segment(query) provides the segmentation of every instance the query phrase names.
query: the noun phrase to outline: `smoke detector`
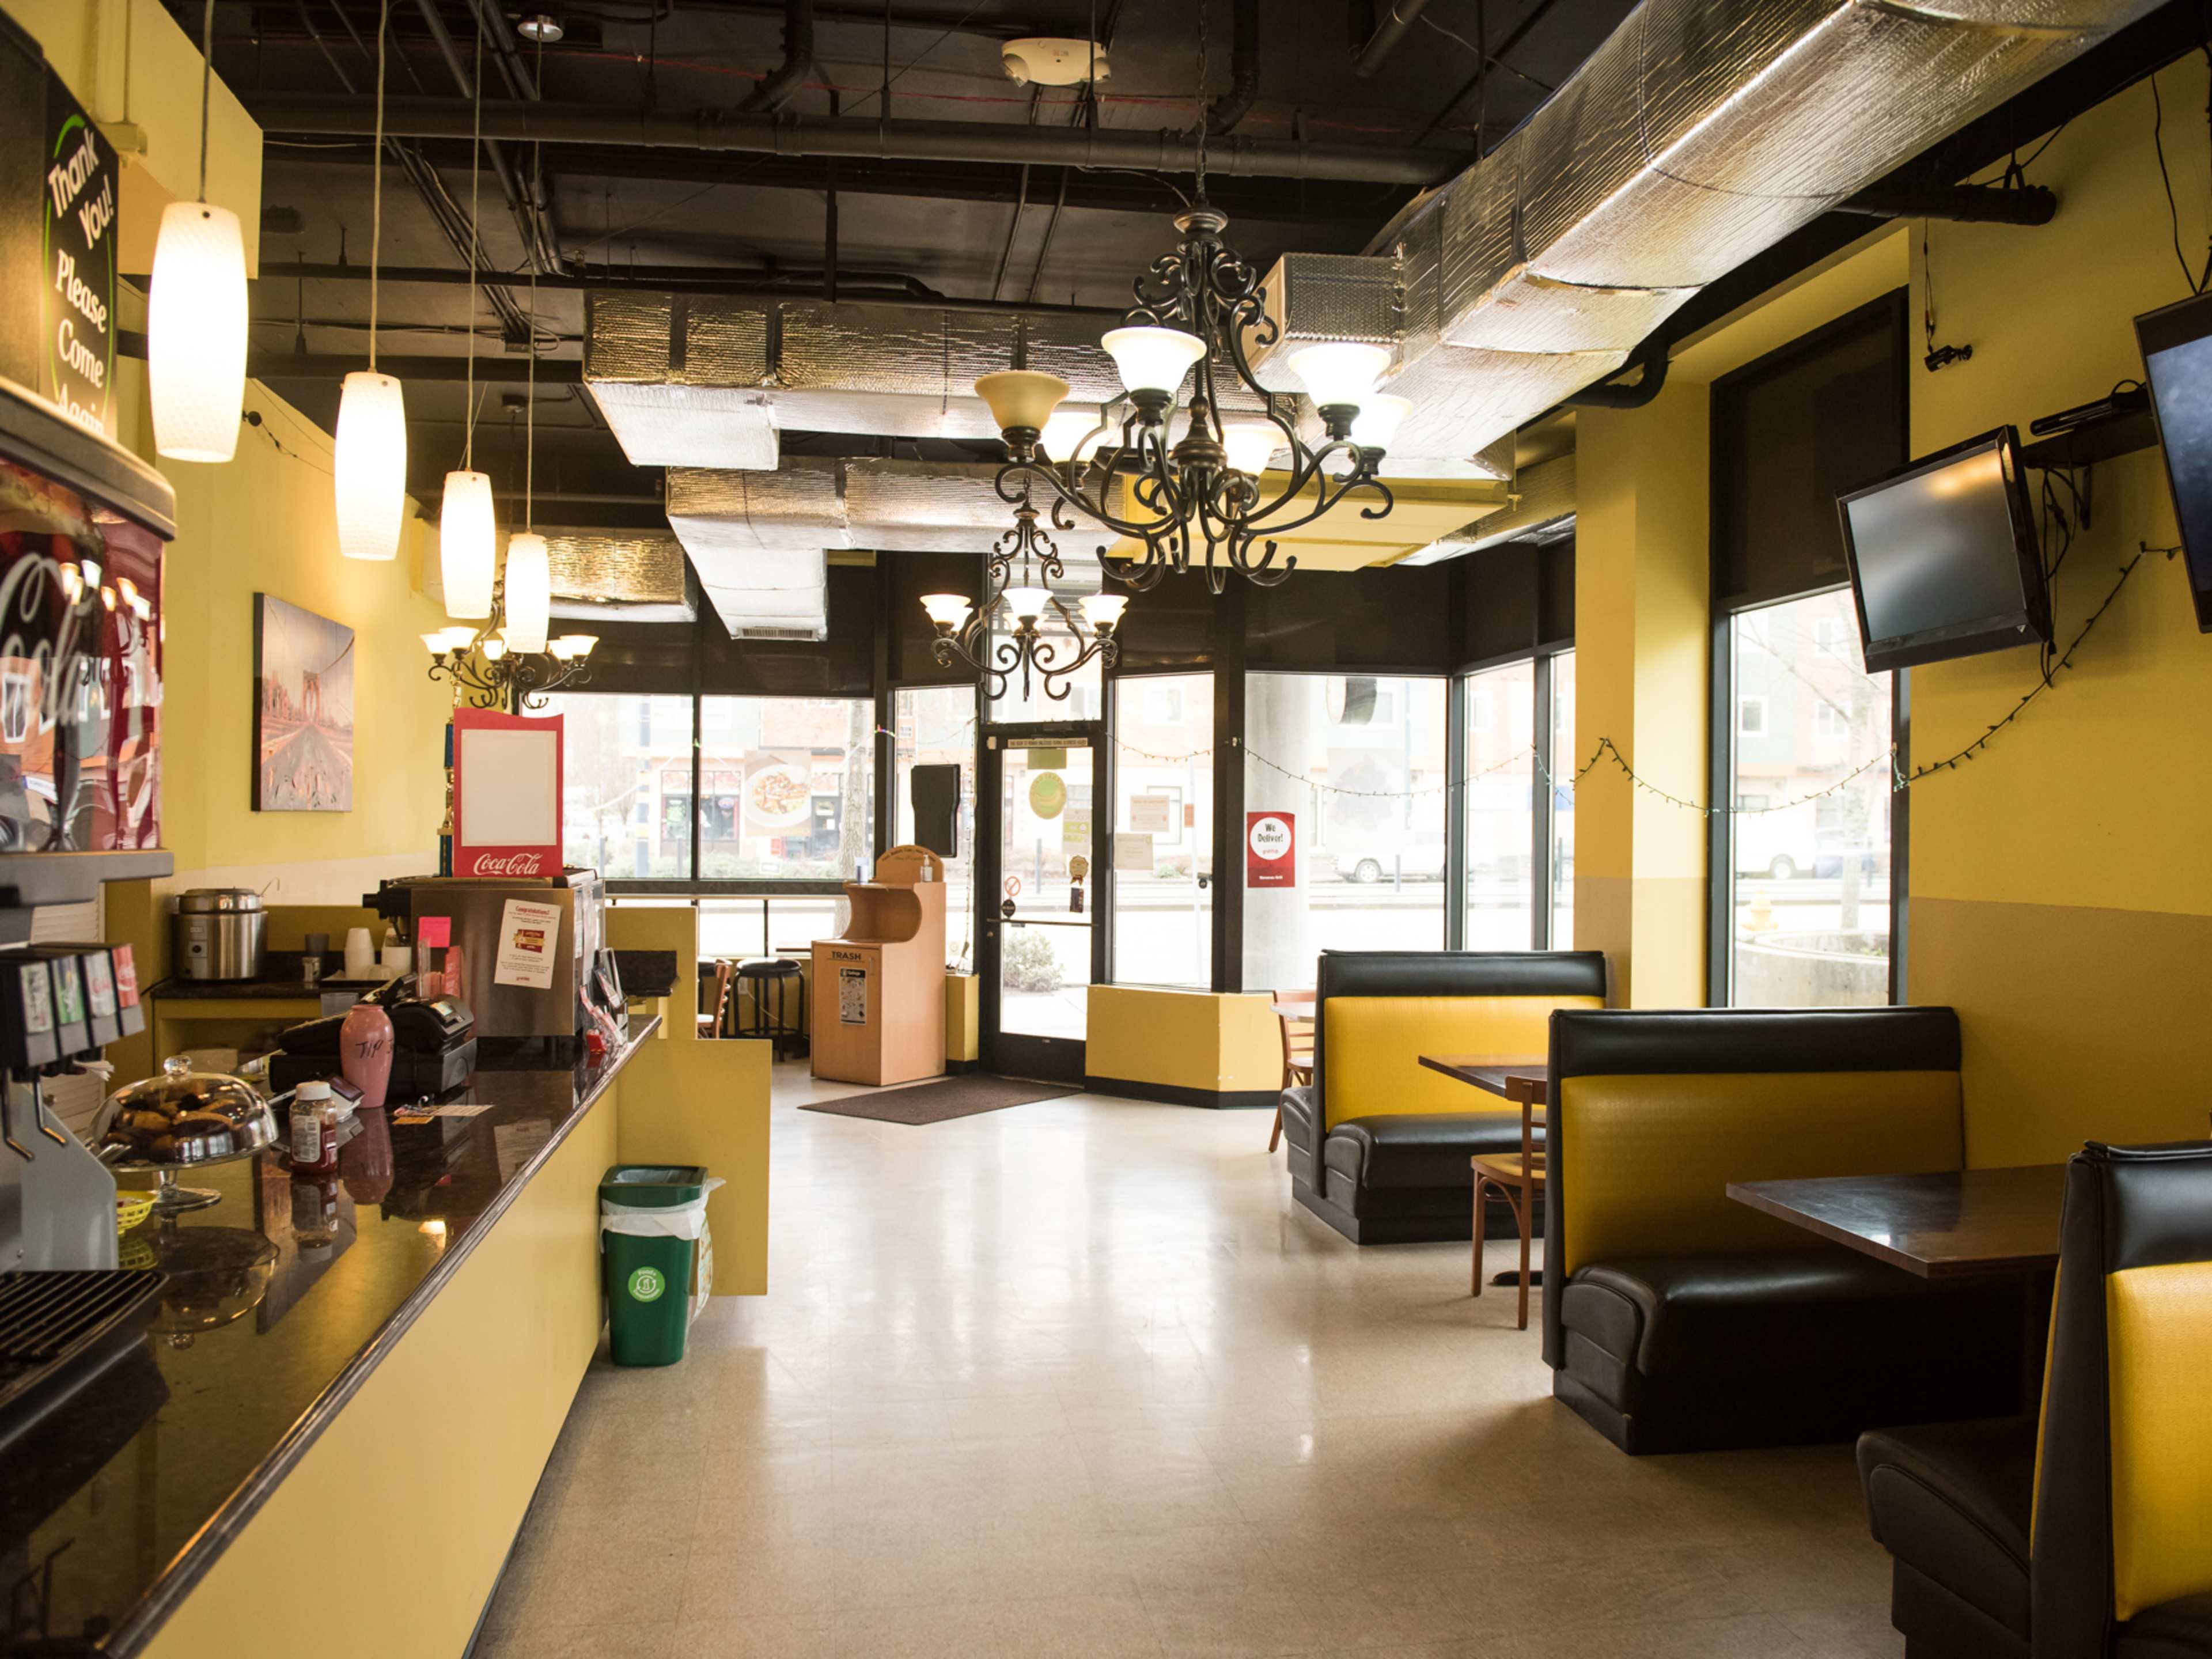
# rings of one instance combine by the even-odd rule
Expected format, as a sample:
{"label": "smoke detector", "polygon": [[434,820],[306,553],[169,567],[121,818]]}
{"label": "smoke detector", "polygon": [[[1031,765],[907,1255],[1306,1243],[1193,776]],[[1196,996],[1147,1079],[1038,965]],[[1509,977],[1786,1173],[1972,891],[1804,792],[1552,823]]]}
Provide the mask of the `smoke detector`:
{"label": "smoke detector", "polygon": [[1031,37],[1008,41],[1002,48],[1002,64],[1009,77],[1018,84],[1034,83],[1048,86],[1069,86],[1108,77],[1109,71],[1105,49],[1087,40],[1057,37]]}
{"label": "smoke detector", "polygon": [[517,32],[526,40],[539,45],[558,44],[564,37],[565,31],[560,21],[551,15],[541,12],[524,15],[516,24]]}

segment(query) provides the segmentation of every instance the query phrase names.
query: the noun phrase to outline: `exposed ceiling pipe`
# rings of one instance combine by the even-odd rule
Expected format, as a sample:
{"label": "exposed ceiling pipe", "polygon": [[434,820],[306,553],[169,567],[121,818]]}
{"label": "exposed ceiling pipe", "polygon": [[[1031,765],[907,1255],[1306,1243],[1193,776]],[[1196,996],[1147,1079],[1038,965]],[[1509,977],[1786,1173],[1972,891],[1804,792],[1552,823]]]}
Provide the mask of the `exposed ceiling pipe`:
{"label": "exposed ceiling pipe", "polygon": [[[941,161],[1194,172],[1198,148],[1188,133],[807,115],[702,112],[665,116],[597,107],[556,109],[541,104],[502,100],[483,108],[482,136],[507,140],[896,161]],[[1458,171],[1462,158],[1442,151],[1381,145],[1328,144],[1234,137],[1209,145],[1206,166],[1216,173],[1406,185],[1437,184]],[[357,137],[375,131],[376,109],[368,100],[294,94],[264,94],[247,100],[248,112],[266,133]],[[465,138],[471,135],[471,112],[442,100],[408,98],[386,100],[384,131],[392,137]]]}
{"label": "exposed ceiling pipe", "polygon": [[[670,293],[750,301],[805,300],[804,289],[820,285],[822,272],[807,267],[775,272],[742,271],[726,274],[714,269],[676,267],[630,273],[580,271],[538,276],[538,286],[543,291],[629,291]],[[926,312],[975,312],[1119,323],[1127,314],[1121,308],[977,299],[935,294],[911,277],[859,270],[841,275],[841,298],[852,302]],[[264,280],[288,283],[296,280],[366,283],[370,276],[366,264],[303,263],[267,268]],[[380,283],[459,286],[470,281],[466,270],[437,267],[379,265],[377,276]],[[143,286],[150,278],[126,273],[124,280]]]}
{"label": "exposed ceiling pipe", "polygon": [[1364,44],[1355,53],[1352,65],[1355,74],[1362,77],[1372,77],[1400,45],[1407,31],[1425,9],[1426,0],[1389,0],[1388,11]]}
{"label": "exposed ceiling pipe", "polygon": [[783,28],[784,59],[778,68],[757,85],[739,106],[743,111],[771,112],[781,110],[798,91],[812,66],[815,54],[814,0],[787,0]]}
{"label": "exposed ceiling pipe", "polygon": [[1259,90],[1261,38],[1260,0],[1234,0],[1231,88],[1210,103],[1206,115],[1208,137],[1218,139],[1229,134],[1248,113],[1256,100]]}
{"label": "exposed ceiling pipe", "polygon": [[[487,141],[483,147],[525,243],[536,256],[544,247],[544,238],[532,204],[527,202],[502,147],[495,141]],[[476,96],[475,82],[440,11],[437,0],[417,0],[418,8],[459,90],[465,99]]]}
{"label": "exposed ceiling pipe", "polygon": [[1588,386],[1561,399],[1565,407],[1609,410],[1635,410],[1651,404],[1663,388],[1667,380],[1671,341],[1655,337],[1640,348],[1631,366],[1642,368],[1639,380],[1629,384],[1610,381]]}
{"label": "exposed ceiling pipe", "polygon": [[[314,380],[337,383],[351,373],[368,369],[367,357],[256,349],[248,353],[248,378],[270,382]],[[459,381],[464,380],[468,360],[462,356],[401,356],[380,352],[378,369],[404,381]],[[479,356],[473,361],[473,379],[477,381],[523,386],[529,377],[527,360]],[[540,355],[535,365],[535,381],[540,386],[569,386],[581,384],[581,362],[577,359],[552,359]]]}
{"label": "exposed ceiling pipe", "polygon": [[1958,222],[1997,223],[2031,227],[2049,224],[2057,211],[2057,197],[2048,186],[1959,185],[1923,189],[1871,187],[1838,202],[1832,211],[1877,218],[1926,218]]}

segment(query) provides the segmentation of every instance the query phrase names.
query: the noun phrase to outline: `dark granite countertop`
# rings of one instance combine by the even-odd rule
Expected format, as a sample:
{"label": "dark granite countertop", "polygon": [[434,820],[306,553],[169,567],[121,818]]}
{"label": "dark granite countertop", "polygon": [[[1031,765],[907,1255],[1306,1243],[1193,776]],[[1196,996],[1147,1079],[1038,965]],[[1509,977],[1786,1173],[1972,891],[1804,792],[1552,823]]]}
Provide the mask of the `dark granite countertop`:
{"label": "dark granite countertop", "polygon": [[351,991],[361,994],[377,988],[383,981],[333,983],[331,976],[343,970],[343,953],[325,953],[322,983],[313,988],[302,984],[300,966],[304,952],[272,951],[265,953],[263,975],[249,981],[212,981],[167,977],[147,988],[147,998],[175,1000],[315,1000],[325,991]]}
{"label": "dark granite countertop", "polygon": [[471,1082],[446,1098],[493,1103],[476,1116],[395,1127],[384,1112],[362,1114],[365,1131],[342,1149],[336,1177],[293,1179],[276,1152],[185,1173],[184,1184],[220,1190],[222,1201],[167,1222],[150,1220],[124,1237],[123,1265],[160,1266],[172,1279],[143,1344],[0,1454],[0,1656],[138,1651],[419,1315],[659,1023],[640,1021],[629,1044],[601,1062],[564,1063],[541,1041],[483,1039]]}

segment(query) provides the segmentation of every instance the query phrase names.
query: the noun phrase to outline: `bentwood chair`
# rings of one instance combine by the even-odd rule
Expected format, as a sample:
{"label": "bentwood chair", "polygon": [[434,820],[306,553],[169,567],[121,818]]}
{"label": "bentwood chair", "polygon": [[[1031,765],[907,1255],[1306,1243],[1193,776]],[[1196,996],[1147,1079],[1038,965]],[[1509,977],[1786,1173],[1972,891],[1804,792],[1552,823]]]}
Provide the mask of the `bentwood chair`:
{"label": "bentwood chair", "polygon": [[[1272,995],[1280,1029],[1283,1062],[1282,1089],[1309,1085],[1312,1079],[1315,1022],[1310,1015],[1301,1016],[1285,1010],[1295,1007],[1313,1008],[1318,993],[1312,991],[1281,991]],[[1283,1132],[1283,1117],[1279,1101],[1275,1110],[1267,1151],[1272,1154],[1278,1147]]]}
{"label": "bentwood chair", "polygon": [[1518,1226],[1520,1253],[1517,1328],[1527,1329],[1534,1201],[1545,1185],[1544,1150],[1535,1139],[1534,1114],[1545,1105],[1547,1085],[1541,1079],[1511,1076],[1507,1080],[1507,1098],[1519,1106],[1521,1114],[1521,1146],[1518,1152],[1475,1153],[1470,1159],[1474,1177],[1473,1295],[1480,1297],[1484,1282],[1484,1240],[1483,1210],[1486,1188],[1492,1190],[1510,1206]]}
{"label": "bentwood chair", "polygon": [[729,1000],[736,965],[727,958],[715,962],[711,1012],[701,1012],[697,1017],[697,1035],[701,1039],[720,1036]]}

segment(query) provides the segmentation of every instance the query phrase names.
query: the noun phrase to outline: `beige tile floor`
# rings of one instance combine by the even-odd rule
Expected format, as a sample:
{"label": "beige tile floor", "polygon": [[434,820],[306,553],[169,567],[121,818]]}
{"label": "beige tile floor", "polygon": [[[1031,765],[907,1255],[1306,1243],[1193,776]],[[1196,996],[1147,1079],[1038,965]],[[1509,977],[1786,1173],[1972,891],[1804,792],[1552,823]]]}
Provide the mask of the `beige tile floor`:
{"label": "beige tile floor", "polygon": [[534,1659],[834,1655],[839,1659],[1361,1654],[1370,1659],[1778,1659],[1902,1653],[1887,1622],[1887,1559],[1868,1536],[1847,1448],[1629,1460],[1551,1401],[1534,1331],[1516,1332],[1510,1297],[1468,1297],[1463,1245],[1354,1249],[1295,1208],[1264,1118],[1080,1096],[919,1128],[799,1111],[814,1088],[799,1068],[780,1067],[774,1136],[771,1295],[714,1304],[679,1367],[641,1372],[596,1365],[586,1382],[489,1618],[478,1654]]}

